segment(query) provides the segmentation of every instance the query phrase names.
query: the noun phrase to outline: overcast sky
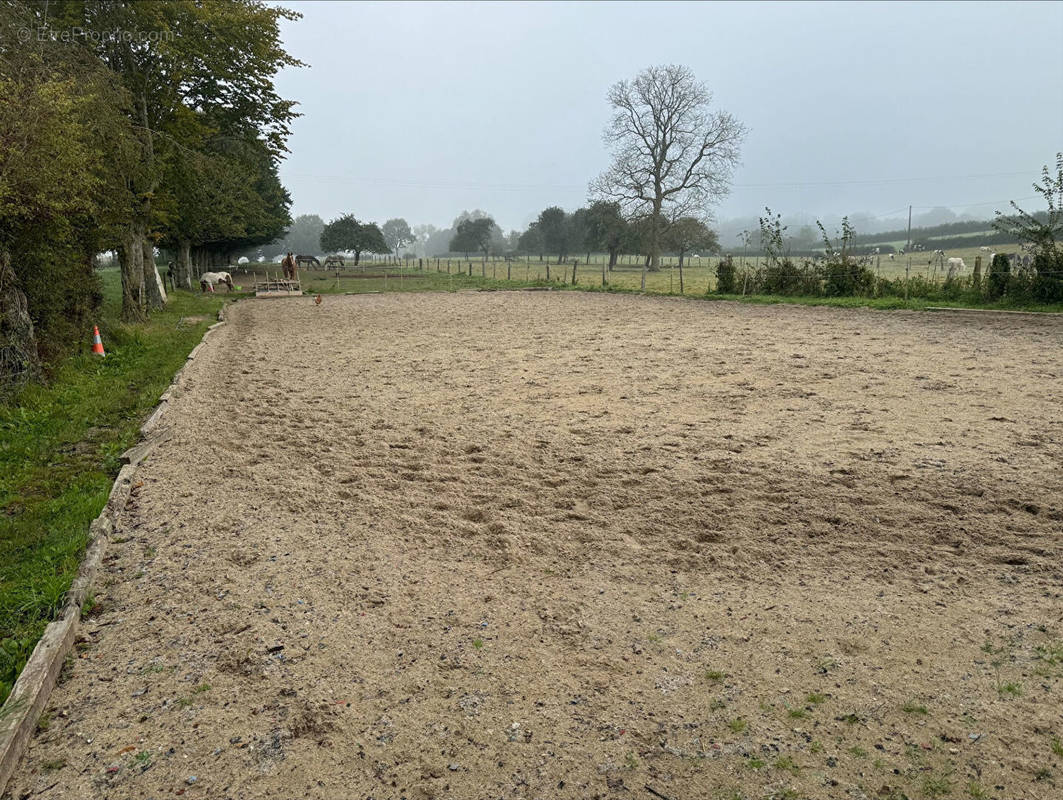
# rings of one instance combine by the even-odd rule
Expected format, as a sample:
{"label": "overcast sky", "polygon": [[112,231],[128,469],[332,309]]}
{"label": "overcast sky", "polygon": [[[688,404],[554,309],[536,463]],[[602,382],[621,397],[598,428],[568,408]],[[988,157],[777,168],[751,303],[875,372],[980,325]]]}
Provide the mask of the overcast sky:
{"label": "overcast sky", "polygon": [[571,210],[586,202],[588,182],[609,163],[600,135],[609,115],[607,87],[651,64],[687,64],[714,94],[714,105],[731,113],[750,128],[732,191],[715,213],[724,218],[756,213],[768,204],[788,217],[865,212],[891,217],[938,205],[989,215],[1012,199],[1032,197],[1031,183],[1063,144],[1063,2],[1045,3],[401,3],[282,2],[304,16],[282,28],[286,47],[309,66],[279,75],[280,92],[301,104],[281,176],[293,195],[293,214],[318,213],[327,220],[343,212],[380,223],[391,217],[446,226],[464,209],[483,208],[506,230],[523,227],[544,207],[556,204]]}

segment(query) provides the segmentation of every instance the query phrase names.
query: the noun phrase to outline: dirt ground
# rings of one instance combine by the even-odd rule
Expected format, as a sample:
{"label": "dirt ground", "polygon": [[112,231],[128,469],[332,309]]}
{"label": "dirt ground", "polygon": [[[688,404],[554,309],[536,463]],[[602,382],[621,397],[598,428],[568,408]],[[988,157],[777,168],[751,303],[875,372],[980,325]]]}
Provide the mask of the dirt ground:
{"label": "dirt ground", "polygon": [[16,798],[668,798],[1060,798],[1063,793],[1063,330],[1060,318],[775,307],[576,293],[517,292],[340,296],[239,302],[183,377],[163,426],[165,441],[142,466],[77,649],[9,793]]}

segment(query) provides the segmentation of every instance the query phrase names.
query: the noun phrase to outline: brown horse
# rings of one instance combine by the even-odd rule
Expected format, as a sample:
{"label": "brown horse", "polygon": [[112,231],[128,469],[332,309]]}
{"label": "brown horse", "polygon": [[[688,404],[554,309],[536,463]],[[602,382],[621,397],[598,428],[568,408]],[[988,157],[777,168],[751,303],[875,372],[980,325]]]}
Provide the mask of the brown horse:
{"label": "brown horse", "polygon": [[288,252],[283,260],[281,265],[284,271],[284,278],[290,280],[295,280],[297,277],[297,264],[294,256],[292,252]]}

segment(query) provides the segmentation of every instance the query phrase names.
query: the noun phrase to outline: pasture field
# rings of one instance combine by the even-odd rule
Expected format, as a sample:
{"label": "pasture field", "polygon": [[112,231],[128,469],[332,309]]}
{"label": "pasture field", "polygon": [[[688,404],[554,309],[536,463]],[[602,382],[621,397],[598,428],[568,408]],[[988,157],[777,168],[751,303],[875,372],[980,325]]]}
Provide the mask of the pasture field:
{"label": "pasture field", "polygon": [[397,798],[983,798],[1051,800],[1063,791],[1063,420],[1063,327],[1049,317],[892,313],[570,292],[436,292],[239,301],[183,376],[110,549],[78,647],[9,792],[14,797]]}
{"label": "pasture field", "polygon": [[[540,261],[537,257],[521,259],[508,265],[502,260],[490,260],[485,264],[474,256],[470,260],[439,259],[440,268],[445,275],[448,263],[456,286],[461,274],[467,276],[469,260],[473,266],[473,278],[505,281],[508,273],[512,283],[533,284],[546,282],[548,263],[550,279],[571,282],[572,261],[578,261],[577,280],[584,287],[602,286],[602,265],[608,262],[607,255],[591,254],[589,263],[586,254],[572,254],[559,266],[556,256]],[[871,268],[884,278],[904,277],[907,269],[911,278],[923,278],[941,283],[946,277],[941,268],[930,263],[932,253],[911,253],[910,269],[907,255],[896,255],[892,262],[884,255],[877,257]],[[683,274],[684,293],[692,295],[704,294],[716,288],[715,268],[720,259],[716,257],[686,257]],[[615,288],[638,290],[642,285],[641,259],[637,256],[622,256],[616,268],[606,272],[606,283]],[[646,290],[653,293],[678,294],[681,289],[676,257],[661,257],[662,266],[659,272],[646,272]],[[392,275],[417,272],[415,261],[409,267],[366,260],[366,264],[355,267],[349,264],[340,274],[355,277],[362,272],[381,274],[386,270]],[[963,257],[970,273],[974,267],[976,257],[981,256],[983,276],[988,268],[989,255],[975,247],[947,251],[946,257]],[[740,282],[743,267],[751,273],[764,263],[764,258],[734,254],[734,261],[738,269]],[[300,270],[300,276],[327,284],[325,270]],[[274,265],[249,265],[245,268],[263,275],[267,269],[273,274],[280,274],[280,266]],[[435,272],[437,259],[424,259],[424,272]],[[1017,248],[1013,245],[1000,247],[1000,252],[1014,253]]]}

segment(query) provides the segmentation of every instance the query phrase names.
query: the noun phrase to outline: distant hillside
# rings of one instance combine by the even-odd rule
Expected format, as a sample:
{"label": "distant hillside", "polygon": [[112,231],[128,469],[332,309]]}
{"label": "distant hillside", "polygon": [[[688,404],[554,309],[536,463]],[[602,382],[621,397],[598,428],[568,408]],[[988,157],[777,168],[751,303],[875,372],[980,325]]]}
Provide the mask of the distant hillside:
{"label": "distant hillside", "polygon": [[[1009,244],[1014,244],[1018,240],[1013,236],[1002,233],[994,228],[991,220],[980,220],[948,223],[929,227],[915,228],[911,229],[911,241],[913,245],[920,245],[924,249],[950,249]],[[908,239],[907,229],[901,229],[874,234],[856,235],[854,242],[858,248],[878,246],[884,250],[903,246]],[[1038,212],[1033,215],[1042,221],[1048,218],[1046,212]]]}

